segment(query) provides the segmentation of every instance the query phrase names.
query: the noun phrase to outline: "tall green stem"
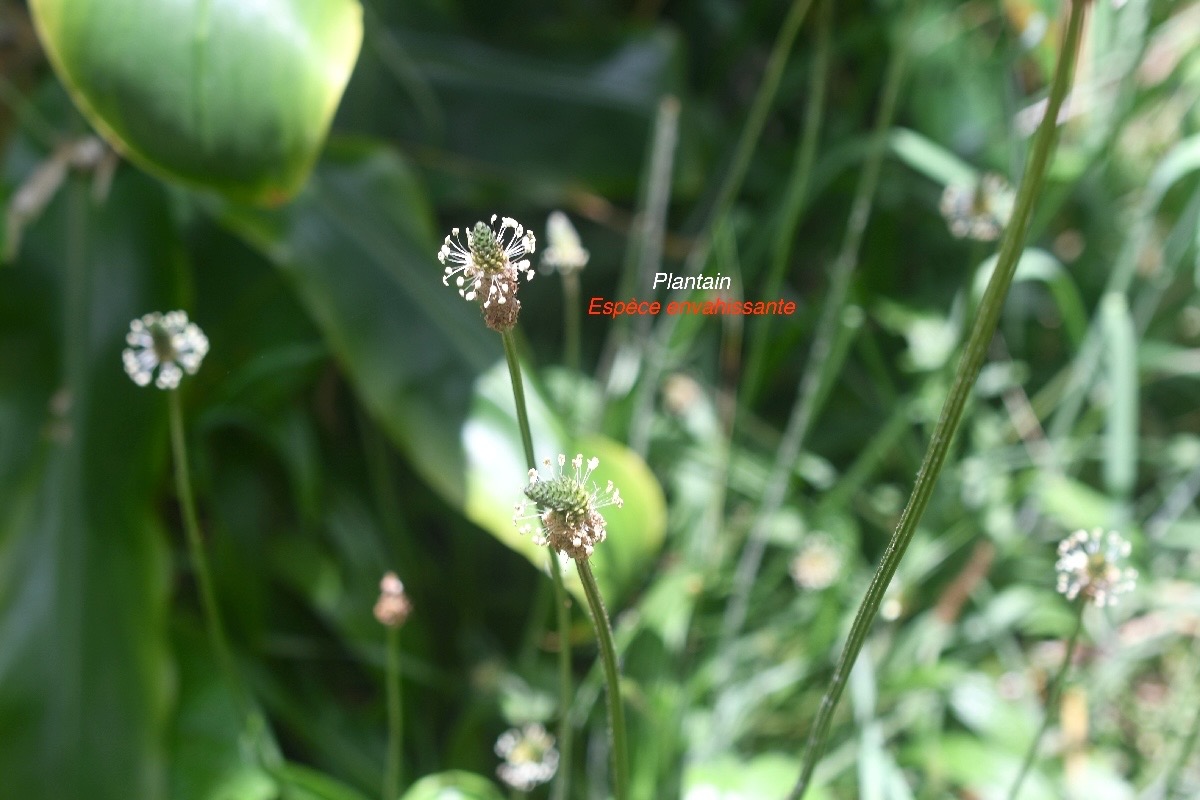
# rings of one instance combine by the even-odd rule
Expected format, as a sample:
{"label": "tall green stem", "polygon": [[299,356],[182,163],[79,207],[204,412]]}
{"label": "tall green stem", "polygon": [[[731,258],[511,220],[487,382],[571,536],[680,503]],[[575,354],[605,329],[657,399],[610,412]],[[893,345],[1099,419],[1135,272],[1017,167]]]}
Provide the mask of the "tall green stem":
{"label": "tall green stem", "polygon": [[1074,628],[1068,642],[1063,662],[1052,683],[1047,698],[1046,709],[1042,723],[1030,744],[1016,778],[1008,794],[1008,800],[1016,800],[1023,782],[1034,762],[1042,739],[1056,715],[1062,693],[1082,628],[1083,614],[1086,603],[1081,601],[1078,605],[1077,614]]}
{"label": "tall green stem", "polygon": [[628,787],[627,737],[620,688],[619,670],[611,626],[599,589],[587,559],[580,559],[576,564],[588,602],[598,639],[600,654],[605,676],[614,781],[613,794],[616,800],[626,800]]}
{"label": "tall green stem", "polygon": [[997,265],[988,285],[906,508],[854,619],[848,639],[831,678],[809,736],[799,780],[790,797],[799,800],[807,790],[826,743],[833,715],[849,674],[863,646],[886,589],[894,575],[930,499],[997,324],[1021,252],[1032,212],[1056,141],[1058,115],[1068,88],[1079,47],[1086,0],[1072,0],[1070,15],[1044,115],[1033,142],[1026,170],[1019,188],[1013,216],[1001,242]]}
{"label": "tall green stem", "polygon": [[[569,604],[558,559],[552,551],[549,555],[550,573],[554,587],[558,647],[558,658],[560,693],[560,717],[557,740],[561,766],[556,777],[553,796],[557,800],[562,800],[567,796],[569,783],[572,736],[568,715],[572,700],[569,627]],[[528,467],[533,470],[537,468],[523,387],[523,383],[514,335],[511,330],[501,334],[512,386],[517,417]]]}
{"label": "tall green stem", "polygon": [[168,391],[169,403],[170,431],[173,453],[175,482],[182,513],[190,559],[200,595],[209,639],[221,669],[237,704],[242,724],[247,721],[248,703],[243,691],[217,602],[198,521],[190,477],[180,396],[177,390]]}
{"label": "tall green stem", "polygon": [[388,625],[387,629],[386,654],[386,687],[387,697],[388,731],[385,778],[383,792],[384,800],[398,800],[402,777],[403,717],[402,713],[400,649],[398,628]]}

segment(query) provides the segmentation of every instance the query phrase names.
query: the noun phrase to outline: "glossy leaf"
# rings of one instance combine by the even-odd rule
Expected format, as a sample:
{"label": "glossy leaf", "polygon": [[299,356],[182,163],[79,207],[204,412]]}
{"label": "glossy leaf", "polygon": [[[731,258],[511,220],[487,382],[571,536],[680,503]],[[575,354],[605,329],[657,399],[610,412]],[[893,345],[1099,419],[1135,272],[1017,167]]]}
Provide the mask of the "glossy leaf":
{"label": "glossy leaf", "polygon": [[362,36],[362,9],[356,0],[270,0],[248,3],[237,0],[189,0],[165,3],[157,0],[34,0],[29,6],[47,54],[81,110],[114,147],[157,175],[262,202],[280,202],[300,188],[316,159],[358,54]]}

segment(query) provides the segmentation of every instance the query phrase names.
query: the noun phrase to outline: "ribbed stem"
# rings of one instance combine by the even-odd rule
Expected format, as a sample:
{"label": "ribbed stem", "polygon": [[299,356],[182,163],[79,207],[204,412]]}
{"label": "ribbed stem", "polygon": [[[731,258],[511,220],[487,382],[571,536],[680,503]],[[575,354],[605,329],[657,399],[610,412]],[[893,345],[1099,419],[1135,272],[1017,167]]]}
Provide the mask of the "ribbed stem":
{"label": "ribbed stem", "polygon": [[[560,691],[560,717],[557,740],[561,765],[555,780],[553,796],[556,800],[565,800],[568,793],[572,735],[567,714],[572,701],[569,626],[569,604],[558,559],[552,551],[549,555],[550,573],[554,587],[557,635],[559,648],[558,659]],[[514,334],[511,330],[501,334],[513,391],[517,417],[528,468],[533,469],[537,467]]]}
{"label": "ribbed stem", "polygon": [[403,740],[403,724],[401,686],[401,665],[398,627],[387,626],[386,657],[386,681],[388,729],[385,778],[383,792],[383,800],[398,800],[402,778]]}
{"label": "ribbed stem", "polygon": [[1082,628],[1083,613],[1086,603],[1081,601],[1078,605],[1077,614],[1074,628],[1068,642],[1063,662],[1053,680],[1048,697],[1043,721],[1031,742],[1016,778],[1008,794],[1008,800],[1016,800],[1023,782],[1034,762],[1041,742],[1050,725],[1056,716],[1061,696]]}
{"label": "ribbed stem", "polygon": [[620,688],[620,679],[616,653],[611,626],[598,586],[587,559],[576,560],[576,565],[587,598],[598,640],[600,654],[605,677],[609,722],[610,743],[612,748],[613,796],[618,800],[627,799],[628,783],[627,737]]}
{"label": "ribbed stem", "polygon": [[1086,0],[1073,0],[1069,19],[1043,119],[1034,138],[1028,163],[1018,191],[1013,215],[1002,240],[997,265],[986,290],[906,508],[855,617],[847,641],[825,693],[806,746],[800,778],[790,797],[795,800],[803,797],[810,784],[816,766],[824,749],[834,713],[846,682],[880,606],[885,591],[895,573],[931,497],[995,329],[1019,259],[1034,206],[1056,139],[1058,114],[1070,84],[1073,66],[1078,52]]}

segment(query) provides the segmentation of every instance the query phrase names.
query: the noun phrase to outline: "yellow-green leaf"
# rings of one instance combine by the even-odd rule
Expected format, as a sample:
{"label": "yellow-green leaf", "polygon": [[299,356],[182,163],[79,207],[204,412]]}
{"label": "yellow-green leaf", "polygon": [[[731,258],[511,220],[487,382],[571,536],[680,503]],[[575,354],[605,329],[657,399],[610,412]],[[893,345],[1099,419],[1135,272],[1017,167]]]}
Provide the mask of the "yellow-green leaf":
{"label": "yellow-green leaf", "polygon": [[192,0],[30,0],[30,10],[48,56],[78,106],[94,126],[124,155],[160,177],[218,190],[234,198],[277,204],[300,189],[314,164],[357,57],[362,37],[362,8],[356,0]]}

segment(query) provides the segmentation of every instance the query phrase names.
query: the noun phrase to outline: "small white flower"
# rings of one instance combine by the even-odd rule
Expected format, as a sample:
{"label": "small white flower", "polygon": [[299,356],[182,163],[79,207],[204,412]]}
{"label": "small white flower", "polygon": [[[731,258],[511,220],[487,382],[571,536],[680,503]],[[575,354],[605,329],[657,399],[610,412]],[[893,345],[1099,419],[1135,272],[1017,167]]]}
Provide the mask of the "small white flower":
{"label": "small white flower", "polygon": [[510,729],[501,734],[495,744],[495,753],[505,761],[497,767],[497,774],[504,783],[519,791],[526,792],[551,780],[556,773],[560,755],[555,746],[555,738],[539,723],[530,723],[519,729]]}
{"label": "small white flower", "polygon": [[[568,460],[564,453],[557,457],[558,473],[544,481],[536,469],[530,469],[528,475],[529,480],[524,490],[528,499],[515,504],[513,522],[522,534],[531,534],[536,545],[548,545],[557,552],[567,554],[576,559],[586,559],[593,554],[595,545],[606,539],[606,522],[598,509],[610,506],[622,507],[624,502],[611,480],[603,489],[588,479],[599,464],[599,459],[594,457],[584,462],[583,454],[578,454],[570,461],[573,472],[563,473]],[[540,520],[540,528],[535,528],[531,520]],[[550,458],[542,463],[550,468]]]}
{"label": "small white flower", "polygon": [[551,271],[556,270],[565,275],[569,275],[579,271],[586,265],[589,259],[589,252],[582,247],[580,238],[566,214],[560,211],[554,211],[548,217],[546,234],[548,242],[542,257],[542,263]]}
{"label": "small white flower", "polygon": [[138,386],[148,386],[153,379],[157,387],[164,390],[177,388],[184,373],[195,374],[208,350],[210,343],[199,327],[189,321],[185,311],[172,311],[165,314],[154,312],[132,321],[126,337],[127,348],[123,351],[122,356],[125,371]]}
{"label": "small white flower", "polygon": [[958,238],[969,238],[981,241],[992,241],[997,239],[1010,220],[1014,205],[1015,194],[1002,176],[994,173],[987,173],[974,185],[953,184],[946,186],[939,204],[939,209],[953,235]]}
{"label": "small white flower", "polygon": [[453,278],[460,296],[469,301],[474,301],[483,293],[483,308],[488,309],[493,303],[503,305],[515,297],[520,275],[524,274],[529,281],[535,273],[525,256],[534,252],[536,245],[535,236],[514,219],[507,217],[502,218],[498,229],[493,228],[498,217],[494,214],[491,219],[492,226],[479,221],[473,228],[466,230],[466,245],[461,240],[461,229],[454,227],[438,253],[438,260],[445,265],[443,283],[448,286]]}
{"label": "small white flower", "polygon": [[1090,531],[1078,530],[1060,542],[1057,552],[1059,557],[1056,563],[1057,578],[1057,590],[1071,600],[1082,597],[1100,607],[1116,604],[1118,595],[1133,590],[1138,572],[1132,568],[1124,568],[1119,565],[1130,554],[1131,546],[1115,531],[1105,532],[1100,527]]}

